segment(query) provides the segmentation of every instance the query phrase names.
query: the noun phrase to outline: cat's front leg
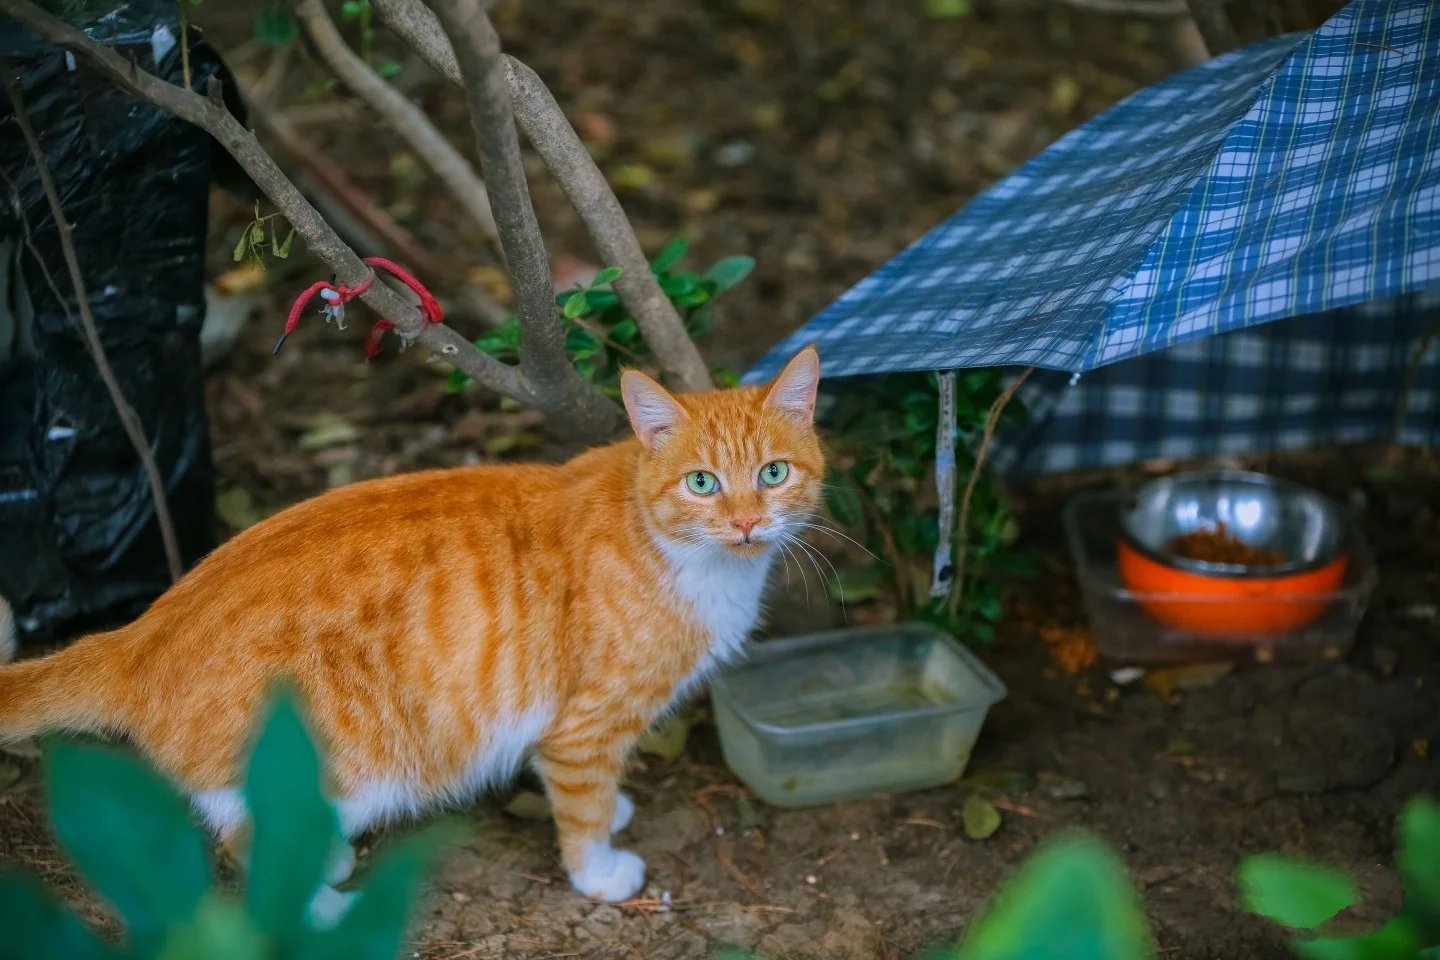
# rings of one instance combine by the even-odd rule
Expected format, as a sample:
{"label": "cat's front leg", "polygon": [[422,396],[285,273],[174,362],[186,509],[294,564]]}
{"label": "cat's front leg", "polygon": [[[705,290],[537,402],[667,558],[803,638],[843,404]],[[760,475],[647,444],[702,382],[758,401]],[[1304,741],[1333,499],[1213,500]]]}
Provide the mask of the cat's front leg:
{"label": "cat's front leg", "polygon": [[626,797],[624,804],[618,786],[622,762],[614,744],[592,734],[586,737],[554,740],[541,744],[535,764],[546,785],[559,838],[562,860],[573,886],[583,895],[608,902],[626,901],[643,887],[646,866],[642,858],[629,851],[613,849],[610,842],[611,831],[623,828],[621,813],[634,809]]}

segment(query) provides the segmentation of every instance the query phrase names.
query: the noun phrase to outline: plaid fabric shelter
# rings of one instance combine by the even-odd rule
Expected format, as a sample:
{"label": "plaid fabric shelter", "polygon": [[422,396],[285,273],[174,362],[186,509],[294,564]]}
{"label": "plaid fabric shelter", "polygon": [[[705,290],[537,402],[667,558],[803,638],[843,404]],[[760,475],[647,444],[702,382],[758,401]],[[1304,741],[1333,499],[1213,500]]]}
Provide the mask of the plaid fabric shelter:
{"label": "plaid fabric shelter", "polygon": [[[1396,387],[1435,303],[1410,295],[1440,285],[1440,4],[1430,0],[1355,0],[1315,32],[1274,38],[1228,54],[1137,93],[1060,140],[891,260],[767,354],[745,377],[752,382],[770,376],[802,343],[818,342],[828,376],[1014,364],[1075,373],[1101,369],[1067,390],[1065,377],[1038,377],[1023,390],[1039,417],[1024,435],[1003,436],[996,465],[1022,471],[1123,462],[1138,456],[1169,456],[1358,439],[1391,430]],[[1411,401],[1411,420],[1436,412],[1426,395]],[[1419,374],[1422,390],[1434,382],[1433,359]],[[1410,426],[1407,438],[1430,438],[1433,428]],[[1275,329],[1252,327],[1290,318]]]}

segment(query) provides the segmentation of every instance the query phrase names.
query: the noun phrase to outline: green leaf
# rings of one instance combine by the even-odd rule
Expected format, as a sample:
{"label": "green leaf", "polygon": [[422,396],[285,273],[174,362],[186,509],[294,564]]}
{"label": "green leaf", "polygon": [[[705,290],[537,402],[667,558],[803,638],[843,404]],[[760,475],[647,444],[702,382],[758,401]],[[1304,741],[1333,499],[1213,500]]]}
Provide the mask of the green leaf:
{"label": "green leaf", "polygon": [[295,229],[292,227],[285,236],[284,240],[274,245],[272,251],[275,256],[282,258],[288,258],[296,233]]}
{"label": "green leaf", "polygon": [[472,378],[462,370],[455,369],[450,372],[446,379],[445,386],[445,393],[449,395],[457,394],[463,391],[469,384]]}
{"label": "green leaf", "polygon": [[675,238],[665,245],[652,262],[651,267],[657,274],[666,271],[683,257],[688,249],[688,242],[681,238]]}
{"label": "green leaf", "polygon": [[462,830],[453,825],[441,825],[401,841],[378,858],[359,897],[335,929],[322,937],[308,956],[316,960],[393,960],[399,952],[420,886],[429,867],[444,846],[463,842]]}
{"label": "green leaf", "polygon": [[673,297],[673,301],[677,306],[686,307],[697,307],[711,300],[711,292],[702,287],[697,287],[686,292]]}
{"label": "green leaf", "polygon": [[232,258],[235,262],[240,262],[244,260],[249,253],[251,232],[248,226],[242,233],[233,251]]}
{"label": "green leaf", "polygon": [[588,309],[587,291],[578,290],[569,295],[563,307],[563,316],[567,319],[573,320],[585,314]]}
{"label": "green leaf", "polygon": [[246,905],[257,926],[268,935],[284,941],[306,927],[308,905],[323,881],[327,864],[340,842],[336,813],[323,796],[321,761],[290,691],[282,689],[268,713],[268,718],[252,754],[245,787],[246,802],[253,824]]}
{"label": "green leaf", "polygon": [[619,300],[618,296],[612,291],[591,289],[588,293],[588,302],[593,310],[605,310],[618,304]]}
{"label": "green leaf", "polygon": [[714,295],[718,295],[742,282],[753,270],[756,264],[754,257],[739,255],[724,258],[718,261],[706,272],[705,277],[714,284]]}
{"label": "green leaf", "polygon": [[617,266],[611,266],[600,271],[592,280],[590,286],[595,287],[607,285],[612,283],[623,275],[623,269]]}
{"label": "green leaf", "polygon": [[345,0],[341,7],[342,16],[346,18],[354,18],[360,16],[364,11],[367,5],[363,0]]}
{"label": "green leaf", "polygon": [[924,6],[927,16],[936,19],[960,19],[969,15],[972,9],[971,0],[925,0]]}
{"label": "green leaf", "polygon": [[1344,874],[1324,866],[1301,862],[1273,854],[1263,854],[1247,858],[1240,866],[1238,876],[1241,903],[1246,909],[1289,927],[1312,929],[1329,920],[1356,901],[1356,890],[1350,878]]}
{"label": "green leaf", "polygon": [[1134,892],[1119,863],[1099,841],[1083,837],[1050,841],[1031,857],[1000,893],[993,907],[969,930],[961,954],[967,960],[1037,960],[1041,958],[1064,958],[1068,960],[1140,960],[1154,956],[1145,923]]}
{"label": "green leaf", "polygon": [[1433,921],[1440,925],[1440,805],[1424,797],[1417,797],[1408,804],[1400,819],[1398,864],[1405,881],[1409,900],[1425,906]]}
{"label": "green leaf", "polygon": [[979,794],[972,794],[966,800],[962,809],[962,821],[965,834],[971,840],[979,841],[987,839],[998,830],[1002,822],[1001,814],[995,806]]}
{"label": "green leaf", "polygon": [[256,19],[254,26],[254,34],[257,40],[270,46],[281,47],[289,45],[299,36],[299,24],[289,10],[283,7],[274,6],[264,11]]}
{"label": "green leaf", "polygon": [[81,873],[113,904],[129,928],[132,941],[142,948],[158,943],[168,925],[190,917],[213,881],[206,840],[191,822],[187,803],[156,773],[131,756],[114,748],[61,740],[49,746],[46,776],[50,815],[56,835]]}
{"label": "green leaf", "polygon": [[382,63],[377,67],[375,72],[382,78],[388,79],[398,75],[402,72],[402,65],[396,61],[390,60]]}
{"label": "green leaf", "polygon": [[34,960],[41,957],[62,957],[68,960],[112,960],[120,955],[99,939],[77,918],[35,877],[8,871],[0,876],[0,960]]}
{"label": "green leaf", "polygon": [[211,895],[203,900],[194,918],[171,928],[157,960],[269,960],[273,953],[265,939],[254,927],[242,908],[232,901]]}
{"label": "green leaf", "polygon": [[611,328],[609,332],[609,338],[620,345],[629,345],[640,339],[639,327],[633,319],[626,317]]}

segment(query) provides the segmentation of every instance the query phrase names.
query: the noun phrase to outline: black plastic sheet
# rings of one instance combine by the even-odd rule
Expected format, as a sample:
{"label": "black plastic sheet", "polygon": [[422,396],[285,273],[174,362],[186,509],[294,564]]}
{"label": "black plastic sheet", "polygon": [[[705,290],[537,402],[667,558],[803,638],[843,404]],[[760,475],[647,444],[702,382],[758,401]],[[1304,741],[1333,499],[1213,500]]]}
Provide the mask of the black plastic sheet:
{"label": "black plastic sheet", "polygon": [[[103,77],[12,21],[0,18],[0,53],[9,63],[62,198],[100,338],[123,391],[142,422],[157,461],[185,561],[191,564],[214,544],[214,493],[198,336],[204,316],[203,262],[212,167],[218,147],[201,130],[126,95]],[[4,243],[4,303],[0,305],[0,594],[10,602],[24,639],[48,639],[99,622],[131,618],[171,582],[145,475],[85,345],[56,227],[9,102],[0,114],[0,236]],[[134,0],[87,24],[88,35],[174,83],[182,79],[177,8],[173,0]],[[196,89],[223,69],[217,54],[191,32],[191,72]],[[26,223],[39,260],[23,239]]]}

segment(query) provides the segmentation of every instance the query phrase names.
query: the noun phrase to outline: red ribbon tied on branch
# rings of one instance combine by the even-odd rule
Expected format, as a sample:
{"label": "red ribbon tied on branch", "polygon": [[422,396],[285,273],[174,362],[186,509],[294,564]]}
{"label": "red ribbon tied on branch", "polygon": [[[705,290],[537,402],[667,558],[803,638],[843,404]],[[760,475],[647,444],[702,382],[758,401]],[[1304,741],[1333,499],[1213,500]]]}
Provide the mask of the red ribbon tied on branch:
{"label": "red ribbon tied on branch", "polygon": [[[277,355],[289,336],[295,329],[307,304],[317,295],[324,301],[320,311],[328,321],[334,321],[340,329],[344,329],[344,305],[370,288],[376,280],[376,270],[381,270],[389,274],[416,293],[420,299],[418,308],[427,323],[440,323],[443,319],[443,312],[438,302],[425,286],[410,273],[392,261],[381,257],[368,257],[360,261],[370,268],[365,278],[356,285],[339,284],[323,281],[316,282],[304,290],[292,305],[282,334],[271,353]],[[385,331],[394,328],[394,323],[388,319],[382,318],[373,325],[366,338],[364,351],[368,360],[380,352]]]}

